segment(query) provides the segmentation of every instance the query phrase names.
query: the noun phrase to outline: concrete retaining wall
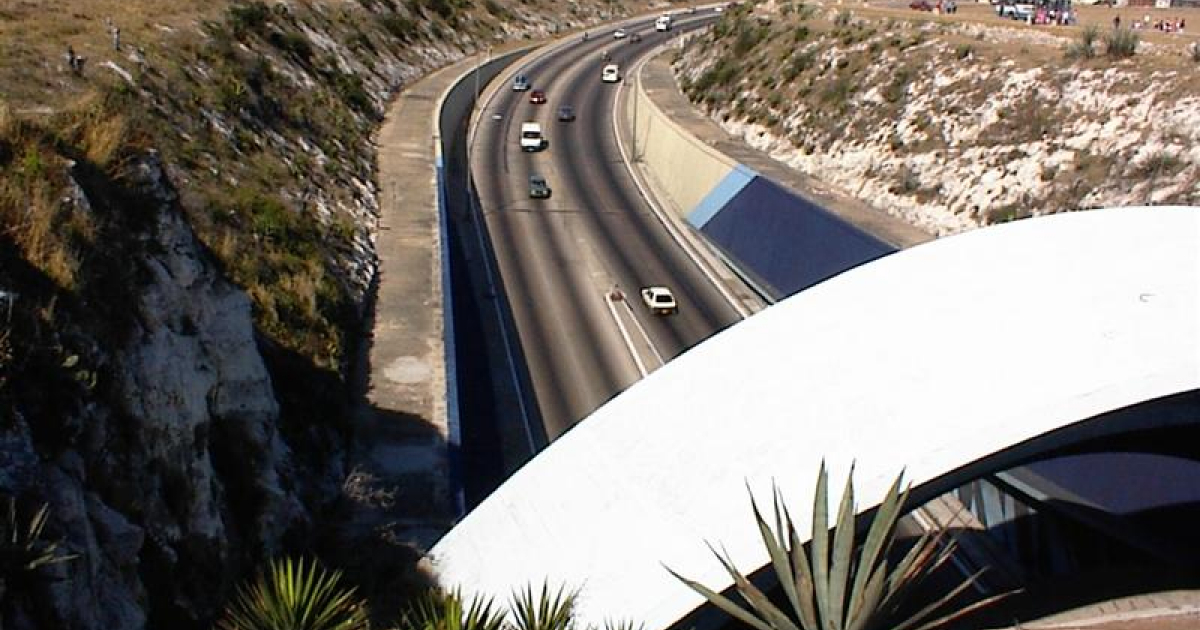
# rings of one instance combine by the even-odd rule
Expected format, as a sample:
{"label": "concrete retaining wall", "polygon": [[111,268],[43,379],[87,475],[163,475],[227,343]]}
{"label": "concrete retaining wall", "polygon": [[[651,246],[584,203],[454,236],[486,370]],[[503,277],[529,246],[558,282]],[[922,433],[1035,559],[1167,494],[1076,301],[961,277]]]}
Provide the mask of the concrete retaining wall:
{"label": "concrete retaining wall", "polygon": [[637,80],[630,82],[633,88],[632,106],[626,109],[635,140],[634,153],[645,162],[651,171],[661,192],[668,196],[676,209],[683,211],[682,219],[741,165],[682,129],[656,106],[653,99]]}
{"label": "concrete retaining wall", "polygon": [[716,247],[742,277],[773,300],[785,297],[863,263],[896,251],[897,247],[813,203],[714,148],[687,131],[657,104],[663,85],[648,89],[641,79],[640,72],[630,78],[630,106],[625,109],[634,140],[633,155],[644,164],[660,197],[669,201],[668,206]]}

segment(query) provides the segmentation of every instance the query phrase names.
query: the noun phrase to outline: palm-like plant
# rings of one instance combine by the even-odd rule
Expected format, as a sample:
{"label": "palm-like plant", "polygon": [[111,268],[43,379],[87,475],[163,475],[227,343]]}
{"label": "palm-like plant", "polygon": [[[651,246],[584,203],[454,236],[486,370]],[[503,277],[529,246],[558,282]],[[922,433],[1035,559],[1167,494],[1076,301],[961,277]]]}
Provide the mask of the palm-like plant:
{"label": "palm-like plant", "polygon": [[505,630],[504,614],[495,608],[492,600],[478,597],[473,597],[466,603],[459,589],[448,592],[433,589],[417,600],[401,618],[400,630]]}
{"label": "palm-like plant", "polygon": [[27,588],[37,569],[77,558],[78,554],[59,554],[59,541],[48,541],[43,538],[44,530],[49,518],[48,504],[43,504],[27,522],[22,523],[17,511],[16,500],[12,497],[8,497],[4,517],[0,521],[0,600],[10,596],[14,592],[19,592]]}
{"label": "palm-like plant", "polygon": [[[673,575],[722,610],[757,630],[874,630],[893,620],[903,593],[946,562],[954,551],[953,541],[945,541],[942,533],[924,533],[894,566],[889,567],[889,557],[895,542],[895,528],[908,494],[899,476],[888,490],[855,557],[855,510],[852,481],[848,477],[831,540],[828,519],[826,467],[822,462],[814,502],[810,551],[806,550],[777,488],[774,492],[775,528],[769,526],[751,495],[752,510],[774,570],[791,610],[782,610],[733,565],[727,554],[712,551],[733,579],[736,590],[749,605],[749,610],[714,590],[669,570]],[[890,626],[894,630],[924,630],[944,624],[993,601],[996,596],[931,620],[931,616],[976,581],[978,572],[935,601]]]}
{"label": "palm-like plant", "polygon": [[252,585],[240,591],[218,626],[221,630],[367,630],[369,626],[366,606],[356,594],[356,588],[342,588],[340,571],[328,572],[315,562],[295,561],[289,558],[278,561],[271,561],[268,568]]}
{"label": "palm-like plant", "polygon": [[570,630],[574,625],[578,591],[567,591],[564,585],[552,593],[548,584],[544,581],[538,594],[530,584],[521,589],[514,592],[511,603],[514,630]]}

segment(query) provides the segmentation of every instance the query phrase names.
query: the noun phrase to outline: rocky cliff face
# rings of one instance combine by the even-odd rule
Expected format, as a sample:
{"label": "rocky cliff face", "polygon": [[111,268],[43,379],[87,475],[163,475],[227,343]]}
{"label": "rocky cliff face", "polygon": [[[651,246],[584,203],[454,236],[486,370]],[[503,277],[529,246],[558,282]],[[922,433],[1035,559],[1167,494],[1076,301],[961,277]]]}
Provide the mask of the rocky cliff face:
{"label": "rocky cliff face", "polygon": [[[14,37],[13,56],[0,64],[2,82],[11,87],[34,65],[53,79],[20,86],[30,103],[0,102],[0,499],[15,501],[16,517],[0,523],[7,542],[14,530],[26,531],[38,507],[49,505],[47,527],[29,547],[0,541],[0,622],[11,628],[209,628],[238,582],[269,556],[314,553],[322,518],[337,504],[346,474],[345,449],[353,397],[349,366],[376,270],[374,243],[378,208],[372,135],[392,94],[409,81],[492,41],[540,35],[596,18],[609,3],[579,3],[570,19],[553,3],[393,2],[223,3],[204,16],[114,15],[127,30],[120,52],[94,46],[94,34],[109,42],[93,6],[58,7],[50,0],[42,7],[17,7],[0,15],[0,32]],[[57,67],[51,62],[68,43],[91,59],[81,72]],[[30,569],[26,561],[57,540],[59,562]],[[89,33],[86,38],[50,42],[54,50],[38,52],[46,33]]]}
{"label": "rocky cliff face", "polygon": [[[709,33],[692,41],[675,65],[683,87],[732,133],[787,164],[939,235],[1033,215],[1104,206],[1200,203],[1200,81],[1184,40],[1143,41],[1132,58],[1109,58],[1101,35],[1092,46],[1092,56],[1080,52],[1078,38],[1028,26],[989,20],[987,11],[935,20],[862,7],[819,9],[792,2],[769,2],[731,13]],[[730,72],[735,61],[745,72]]]}
{"label": "rocky cliff face", "polygon": [[[29,583],[23,599],[10,599],[9,619],[18,627],[143,628],[149,601],[155,620],[186,628],[212,616],[246,565],[258,556],[280,551],[288,533],[304,535],[312,519],[293,482],[294,462],[280,432],[280,415],[270,375],[258,350],[249,298],[222,276],[187,224],[157,156],[151,153],[132,167],[127,191],[151,220],[139,234],[129,234],[133,256],[125,262],[138,285],[123,289],[129,325],[118,348],[110,354],[95,346],[86,358],[70,353],[56,365],[24,365],[30,372],[13,376],[12,387],[38,388],[38,371],[48,371],[75,385],[46,395],[73,398],[77,386],[89,393],[61,410],[22,404],[4,425],[5,456],[0,491],[9,496],[38,496],[49,504],[54,530],[74,559],[51,566],[51,573]],[[74,181],[80,211],[97,212],[111,200],[94,198],[89,184]],[[77,343],[97,329],[85,320],[55,336],[62,342]],[[40,436],[34,424],[54,421],[50,435]],[[336,455],[327,473],[337,472]]]}

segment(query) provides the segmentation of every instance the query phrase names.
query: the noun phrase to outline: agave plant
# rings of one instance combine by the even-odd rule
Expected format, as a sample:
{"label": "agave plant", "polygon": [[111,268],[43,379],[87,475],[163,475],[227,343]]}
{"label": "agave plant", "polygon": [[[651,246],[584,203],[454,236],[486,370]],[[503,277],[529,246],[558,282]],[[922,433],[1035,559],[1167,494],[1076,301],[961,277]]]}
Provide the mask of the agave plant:
{"label": "agave plant", "polygon": [[431,590],[418,600],[402,615],[400,630],[505,630],[504,614],[495,608],[492,600],[473,596],[464,606],[464,599],[460,590],[456,589],[452,591]]}
{"label": "agave plant", "polygon": [[5,517],[0,522],[0,571],[5,579],[19,573],[33,571],[40,567],[66,561],[75,558],[78,554],[58,555],[59,542],[43,540],[43,535],[49,516],[48,504],[43,504],[25,524],[21,523],[17,513],[16,500],[10,497],[7,501]]}
{"label": "agave plant", "polygon": [[540,592],[536,594],[531,584],[513,593],[511,606],[514,630],[571,630],[575,624],[575,615],[578,591],[567,591],[564,586],[560,586],[557,591],[552,593],[548,584],[543,582]]}
{"label": "agave plant", "polygon": [[937,618],[929,618],[978,579],[980,572],[971,576],[937,600],[902,619],[894,619],[903,594],[951,558],[955,546],[940,533],[925,533],[892,567],[888,562],[896,539],[895,527],[908,495],[908,489],[901,490],[901,475],[894,481],[880,505],[860,547],[855,545],[855,508],[852,481],[848,477],[832,535],[828,528],[827,471],[822,461],[814,501],[811,543],[808,552],[776,487],[773,492],[775,529],[767,523],[752,495],[751,504],[761,536],[790,609],[786,611],[777,606],[742,573],[736,569],[728,555],[712,550],[732,578],[737,591],[749,605],[748,609],[720,593],[669,569],[670,573],[724,611],[757,630],[876,630],[888,623],[891,630],[926,630],[949,622],[997,599],[992,597]]}
{"label": "agave plant", "polygon": [[342,587],[340,571],[329,572],[319,566],[317,562],[294,561],[290,558],[271,562],[267,570],[250,586],[241,590],[217,627],[223,630],[367,630],[369,626],[366,605],[356,594],[356,589]]}
{"label": "agave plant", "polygon": [[26,523],[22,523],[18,516],[15,498],[8,497],[4,517],[0,522],[0,600],[10,595],[10,591],[18,591],[27,586],[35,571],[42,567],[67,561],[76,558],[78,554],[59,554],[59,541],[47,541],[42,537],[49,518],[48,504],[43,504]]}

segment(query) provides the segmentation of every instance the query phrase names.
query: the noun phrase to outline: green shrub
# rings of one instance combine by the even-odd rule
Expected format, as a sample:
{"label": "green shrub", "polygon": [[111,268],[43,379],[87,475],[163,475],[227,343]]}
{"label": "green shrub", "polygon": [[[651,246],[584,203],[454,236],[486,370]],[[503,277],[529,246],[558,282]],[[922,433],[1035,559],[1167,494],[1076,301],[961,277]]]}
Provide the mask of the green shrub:
{"label": "green shrub", "polygon": [[495,607],[493,600],[476,597],[465,600],[460,590],[445,592],[438,590],[431,590],[421,597],[403,613],[400,626],[403,630],[504,630],[504,613]]}
{"label": "green shrub", "polygon": [[286,560],[270,562],[268,569],[251,585],[240,590],[235,600],[217,626],[221,630],[369,630],[366,604],[355,593],[356,589],[342,587],[340,571],[327,572],[314,562]]}
{"label": "green shrub", "polygon": [[59,555],[59,542],[46,540],[43,535],[49,516],[48,505],[44,504],[26,520],[19,517],[15,498],[7,497],[5,516],[0,521],[0,599],[4,594],[4,588],[22,584],[29,573],[41,567],[59,563],[74,559],[78,555]]}
{"label": "green shrub", "polygon": [[394,14],[388,14],[379,17],[380,24],[387,33],[396,38],[404,42],[410,42],[418,38],[420,32],[418,24],[412,20],[406,17]]}
{"label": "green shrub", "polygon": [[265,3],[260,0],[255,0],[251,2],[235,4],[228,7],[226,14],[226,20],[230,28],[236,36],[240,38],[250,32],[261,33],[270,17],[270,10]]}
{"label": "green shrub", "polygon": [[894,104],[902,101],[907,94],[909,85],[914,77],[915,73],[911,66],[902,66],[894,71],[892,80],[883,91],[883,96],[886,101]]}
{"label": "green shrub", "polygon": [[852,15],[850,11],[842,8],[835,16],[833,20],[834,25],[839,28],[844,28],[850,26],[852,19]]}
{"label": "green shrub", "polygon": [[769,33],[769,29],[764,26],[744,25],[739,30],[738,35],[733,47],[733,54],[737,57],[743,57],[756,47]]}
{"label": "green shrub", "polygon": [[1200,42],[1195,42],[1197,43],[1193,43],[1189,50],[1190,52],[1190,56],[1193,62],[1200,63]]}
{"label": "green shrub", "polygon": [[311,45],[307,37],[301,33],[289,31],[272,31],[268,37],[268,41],[280,51],[290,55],[302,62],[308,62],[311,60],[313,53]]}
{"label": "green shrub", "polygon": [[903,598],[947,561],[956,548],[953,540],[947,540],[945,531],[922,534],[898,562],[891,560],[900,535],[895,526],[904,509],[908,494],[897,477],[875,512],[866,534],[859,540],[851,470],[831,529],[828,499],[828,475],[822,461],[812,510],[810,543],[806,543],[776,487],[773,497],[774,519],[765,519],[755,499],[751,496],[752,512],[774,575],[785,596],[772,599],[734,565],[729,555],[709,546],[731,579],[742,603],[668,569],[671,574],[717,607],[753,630],[847,630],[861,628],[932,628],[944,625],[1000,598],[993,597],[959,608],[939,618],[929,619],[977,581],[981,570],[960,581],[931,604],[917,610],[897,610]]}
{"label": "green shrub", "polygon": [[1088,25],[1081,30],[1077,39],[1066,48],[1066,57],[1074,59],[1092,59],[1095,55],[1095,51],[1094,46],[1099,37],[1099,28],[1095,25]]}
{"label": "green shrub", "polygon": [[1123,28],[1119,28],[1111,31],[1105,35],[1106,54],[1109,58],[1116,59],[1120,59],[1129,58],[1135,55],[1140,39],[1138,33],[1131,29]]}
{"label": "green shrub", "polygon": [[[488,13],[501,19],[508,19],[511,15],[507,8],[501,5],[494,0],[485,0],[484,6]],[[575,8],[573,4],[571,8]]]}
{"label": "green shrub", "polygon": [[813,51],[802,51],[794,54],[787,65],[784,70],[784,77],[788,82],[793,80],[802,73],[812,67],[815,62],[816,56]]}
{"label": "green shrub", "polygon": [[361,78],[355,74],[335,72],[334,81],[335,89],[344,102],[356,111],[367,113],[374,113],[374,106],[369,94],[363,85]]}
{"label": "green shrub", "polygon": [[1144,177],[1156,177],[1164,175],[1170,176],[1182,169],[1183,163],[1181,159],[1176,155],[1164,152],[1159,152],[1146,159],[1136,170],[1137,175]]}
{"label": "green shrub", "polygon": [[915,193],[920,190],[920,177],[918,172],[904,165],[898,172],[896,182],[889,188],[889,192],[898,195],[906,195]]}
{"label": "green shrub", "polygon": [[956,58],[960,60],[965,60],[972,57],[974,53],[974,47],[968,44],[960,44],[956,46],[955,53]]}
{"label": "green shrub", "polygon": [[456,17],[456,8],[447,0],[421,0],[421,5],[425,8],[444,20],[449,21]]}
{"label": "green shrub", "polygon": [[800,25],[793,30],[793,43],[799,43],[807,40],[811,33],[810,28],[806,25]]}

